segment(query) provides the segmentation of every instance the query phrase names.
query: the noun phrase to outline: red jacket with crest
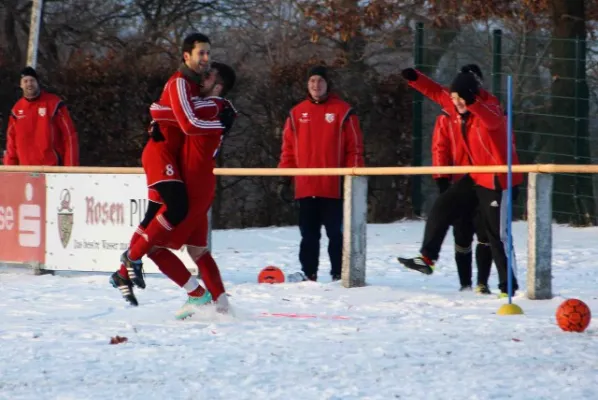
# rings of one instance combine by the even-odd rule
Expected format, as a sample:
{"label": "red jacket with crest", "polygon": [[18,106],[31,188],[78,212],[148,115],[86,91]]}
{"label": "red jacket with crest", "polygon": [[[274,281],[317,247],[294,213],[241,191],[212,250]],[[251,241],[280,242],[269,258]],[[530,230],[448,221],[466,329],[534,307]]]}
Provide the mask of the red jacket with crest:
{"label": "red jacket with crest", "polygon": [[[284,126],[281,158],[278,167],[283,168],[327,168],[360,167],[364,165],[363,150],[363,138],[358,119],[350,105],[331,93],[325,102],[317,103],[309,99],[305,100],[292,108]],[[342,198],[341,177],[337,176],[296,176],[295,181],[295,199],[308,197]]]}
{"label": "red jacket with crest", "polygon": [[[433,101],[441,105],[447,115],[436,128],[442,130],[450,139],[450,158],[433,156],[433,164],[444,162],[449,159],[453,163],[448,165],[457,165],[461,166],[472,165],[478,166],[507,165],[507,124],[505,115],[496,97],[482,89],[473,104],[466,106],[471,115],[466,119],[465,134],[462,133],[462,117],[457,111],[452,101],[449,90],[418,71],[418,79],[408,84]],[[491,189],[507,189],[507,173],[471,173],[470,175],[476,184]],[[523,173],[513,173],[512,180],[512,185],[520,185],[523,181]],[[513,141],[512,164],[516,166],[519,162]],[[445,151],[449,148],[444,141],[444,147],[439,146],[437,150],[433,147],[433,152]],[[442,135],[435,133],[437,139],[436,146]]]}
{"label": "red jacket with crest", "polygon": [[11,111],[7,132],[7,147],[4,162],[7,165],[67,166],[79,166],[79,151],[78,136],[68,111],[65,105],[59,96],[42,90],[37,98],[30,100],[23,97],[15,103]]}

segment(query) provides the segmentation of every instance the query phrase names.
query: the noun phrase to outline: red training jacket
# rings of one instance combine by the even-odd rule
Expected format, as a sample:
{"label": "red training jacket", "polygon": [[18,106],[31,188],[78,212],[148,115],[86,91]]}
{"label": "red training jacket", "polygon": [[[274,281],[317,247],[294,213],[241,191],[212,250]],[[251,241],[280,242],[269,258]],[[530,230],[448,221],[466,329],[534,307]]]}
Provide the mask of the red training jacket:
{"label": "red training jacket", "polygon": [[73,166],[79,166],[79,154],[78,135],[68,111],[60,97],[42,90],[37,98],[29,100],[24,97],[18,100],[12,108],[7,131],[7,148],[4,160],[5,165]]}
{"label": "red training jacket", "polygon": [[[449,114],[446,127],[454,140],[453,165],[473,165],[478,166],[507,165],[507,125],[504,113],[496,97],[482,89],[473,104],[466,106],[471,114],[467,120],[466,135],[461,134],[461,117],[452,102],[449,89],[442,86],[418,71],[418,80],[410,81],[409,85],[443,107],[443,111]],[[507,189],[507,173],[471,173],[470,175],[476,184],[491,189]],[[523,173],[513,173],[512,180],[512,185],[520,185],[523,181]],[[513,141],[512,165],[520,164],[515,150]]]}
{"label": "red training jacket", "polygon": [[[349,104],[343,101],[336,95],[330,94],[327,100],[321,103],[316,103],[309,99],[303,101],[292,108],[284,126],[281,158],[278,167],[283,168],[323,168],[360,167],[364,165],[363,151],[363,138],[357,117]],[[342,198],[341,177],[337,176],[295,176],[295,199],[310,197]]]}

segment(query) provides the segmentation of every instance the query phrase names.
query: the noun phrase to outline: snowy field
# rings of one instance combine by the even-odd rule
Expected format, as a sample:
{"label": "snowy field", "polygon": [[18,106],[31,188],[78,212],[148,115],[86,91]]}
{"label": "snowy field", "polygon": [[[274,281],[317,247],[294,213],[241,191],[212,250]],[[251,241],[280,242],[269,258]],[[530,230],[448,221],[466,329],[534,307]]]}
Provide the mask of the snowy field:
{"label": "snowy field", "polygon": [[[530,301],[521,292],[513,299],[526,313],[521,316],[497,316],[496,311],[506,300],[457,291],[458,281],[453,255],[451,234],[447,239],[436,271],[431,277],[401,268],[395,260],[396,255],[416,255],[423,230],[421,221],[368,226],[367,288],[346,289],[330,281],[325,238],[322,244],[320,282],[257,285],[257,272],[266,265],[278,265],[288,273],[297,271],[298,231],[296,227],[218,231],[214,233],[215,252],[237,316],[217,318],[212,311],[178,323],[172,315],[184,300],[184,292],[162,276],[148,276],[148,289],[137,292],[141,306],[130,309],[117,291],[108,285],[108,276],[33,276],[12,272],[0,273],[0,399],[64,400],[77,399],[224,399],[228,400],[297,399],[428,399],[598,399],[598,328],[595,320],[584,334],[563,333],[555,323],[554,312],[563,298],[578,297],[598,311],[598,229],[554,227],[553,284],[554,300]],[[527,224],[515,223],[514,231],[521,286],[525,289]],[[110,336],[127,336],[128,343],[109,345]],[[293,313],[313,317],[295,318],[271,316],[277,313]],[[490,288],[498,293],[494,268]]]}

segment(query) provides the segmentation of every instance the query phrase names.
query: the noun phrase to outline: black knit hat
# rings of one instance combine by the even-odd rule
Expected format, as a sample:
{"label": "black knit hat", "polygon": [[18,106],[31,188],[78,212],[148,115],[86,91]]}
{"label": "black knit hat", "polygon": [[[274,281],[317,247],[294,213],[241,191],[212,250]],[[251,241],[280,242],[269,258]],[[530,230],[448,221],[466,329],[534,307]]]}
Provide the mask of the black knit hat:
{"label": "black knit hat", "polygon": [[478,77],[480,81],[483,81],[483,76],[482,72],[480,68],[477,64],[469,64],[462,66],[459,72],[464,73],[468,73],[466,72],[472,73]]}
{"label": "black knit hat", "polygon": [[325,66],[319,65],[320,66],[315,66],[310,69],[308,73],[307,79],[309,80],[311,77],[315,75],[320,76],[326,81],[328,89],[329,92],[332,86],[332,83],[328,74],[328,70]]}
{"label": "black knit hat", "polygon": [[38,76],[34,68],[27,66],[21,70],[20,75],[21,78],[28,76],[30,76],[34,78],[39,81],[39,80]]}

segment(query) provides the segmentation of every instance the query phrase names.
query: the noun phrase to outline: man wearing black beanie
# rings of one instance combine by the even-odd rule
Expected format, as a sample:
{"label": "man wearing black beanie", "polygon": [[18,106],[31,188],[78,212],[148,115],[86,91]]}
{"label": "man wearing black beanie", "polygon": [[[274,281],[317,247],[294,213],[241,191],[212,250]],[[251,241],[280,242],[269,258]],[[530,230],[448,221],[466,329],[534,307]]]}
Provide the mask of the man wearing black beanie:
{"label": "man wearing black beanie", "polygon": [[[454,165],[469,166],[502,165],[506,164],[508,146],[515,146],[507,141],[504,113],[497,99],[482,88],[480,84],[480,78],[471,67],[466,66],[455,78],[449,88],[443,87],[413,68],[403,69],[402,74],[409,85],[442,106],[444,111],[448,113],[450,128],[454,133],[456,159]],[[445,236],[451,224],[465,213],[478,207],[482,223],[497,267],[501,296],[507,296],[507,259],[501,223],[501,211],[506,205],[505,197],[507,188],[506,174],[484,173],[469,173],[454,183],[437,198],[427,219],[424,237],[419,256],[412,258],[399,258],[400,262],[408,268],[427,274],[432,274]],[[523,179],[523,174],[513,174],[513,185],[519,185]],[[518,289],[517,279],[513,279],[513,293]],[[513,164],[518,164],[517,154],[513,152]]]}
{"label": "man wearing black beanie", "polygon": [[11,111],[7,133],[7,147],[4,159],[4,165],[79,166],[79,155],[78,136],[68,110],[60,97],[40,89],[38,74],[33,67],[27,66],[20,71],[20,86],[24,96],[16,102]]}
{"label": "man wearing black beanie", "polygon": [[[359,167],[364,165],[363,150],[363,139],[357,116],[350,105],[331,92],[332,84],[328,69],[323,66],[315,66],[309,70],[307,78],[308,98],[291,109],[284,127],[281,159],[278,167],[283,168],[324,168]],[[329,241],[328,250],[331,266],[330,274],[333,281],[341,278],[343,208],[342,192],[342,179],[338,176],[298,176],[294,178],[295,185],[294,198],[299,203],[299,225],[301,236],[299,258],[302,269],[301,273],[292,274],[289,280],[318,280],[318,272],[321,229],[324,225]],[[283,200],[292,201],[293,195],[289,193],[292,180],[282,179],[278,189],[279,195]]]}

